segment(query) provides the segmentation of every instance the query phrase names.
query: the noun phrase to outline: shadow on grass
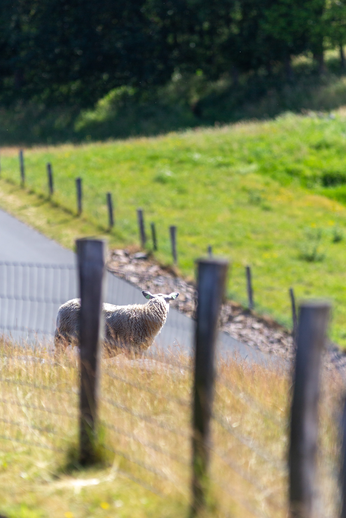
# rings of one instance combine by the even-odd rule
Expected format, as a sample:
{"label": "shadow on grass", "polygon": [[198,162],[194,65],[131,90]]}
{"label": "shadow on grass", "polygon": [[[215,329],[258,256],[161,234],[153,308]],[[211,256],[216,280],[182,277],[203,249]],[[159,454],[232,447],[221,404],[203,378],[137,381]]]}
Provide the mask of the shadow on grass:
{"label": "shadow on grass", "polygon": [[55,144],[66,142],[80,143],[98,140],[119,139],[142,136],[154,136],[174,131],[199,127],[208,127],[252,119],[271,119],[287,111],[302,113],[310,110],[323,112],[332,110],[346,104],[346,77],[335,57],[328,60],[328,70],[323,76],[318,76],[312,64],[306,59],[298,60],[294,67],[294,80],[288,82],[284,79],[282,70],[279,66],[270,76],[262,72],[242,76],[236,85],[228,76],[214,82],[209,82],[202,76],[176,76],[166,85],[149,91],[125,87],[121,87],[111,91],[93,107],[87,110],[81,110],[77,105],[49,106],[32,102],[25,103],[19,102],[10,108],[0,107],[0,138],[3,145],[22,145]]}

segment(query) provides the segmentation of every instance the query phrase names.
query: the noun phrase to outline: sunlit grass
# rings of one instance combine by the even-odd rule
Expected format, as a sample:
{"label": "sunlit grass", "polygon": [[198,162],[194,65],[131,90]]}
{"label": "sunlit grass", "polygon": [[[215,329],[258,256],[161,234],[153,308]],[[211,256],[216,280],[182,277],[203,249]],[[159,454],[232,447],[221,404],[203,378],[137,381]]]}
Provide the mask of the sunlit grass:
{"label": "sunlit grass", "polygon": [[[78,451],[78,357],[70,351],[55,361],[49,350],[43,347],[24,347],[2,341],[0,348],[1,379],[0,462],[0,511],[10,518],[27,517],[98,517],[121,516],[148,517],[155,516],[168,518],[188,516],[191,478],[191,393],[192,381],[191,360],[178,353],[152,359],[127,360],[121,356],[114,359],[103,358],[101,372],[100,411],[104,464],[84,470],[71,462],[71,452]],[[219,363],[215,388],[214,416],[212,420],[210,517],[247,517],[256,512],[272,517],[285,517],[287,510],[287,474],[286,463],[290,390],[290,374],[283,368],[267,368],[231,360]],[[338,445],[336,434],[337,415],[341,386],[337,376],[325,373],[321,409],[321,459],[319,472],[320,504],[324,516],[333,516],[338,502],[335,476]]]}

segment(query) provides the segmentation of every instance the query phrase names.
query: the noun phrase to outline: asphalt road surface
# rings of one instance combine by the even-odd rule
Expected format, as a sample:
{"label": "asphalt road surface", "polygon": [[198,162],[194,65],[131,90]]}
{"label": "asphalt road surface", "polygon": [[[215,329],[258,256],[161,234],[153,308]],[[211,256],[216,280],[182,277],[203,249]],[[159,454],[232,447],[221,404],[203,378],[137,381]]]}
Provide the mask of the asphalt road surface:
{"label": "asphalt road surface", "polygon": [[[57,311],[60,305],[70,299],[78,296],[75,254],[4,212],[0,211],[0,331],[16,339],[29,341],[44,340],[51,343],[54,332]],[[165,325],[154,346],[149,350],[153,352],[177,349],[191,353],[193,346],[194,322],[188,317],[180,313],[172,307]],[[105,301],[115,304],[145,303],[140,289],[107,272]],[[226,333],[219,333],[218,352],[223,356],[237,356],[237,358],[266,364],[271,360],[266,355],[234,339]]]}

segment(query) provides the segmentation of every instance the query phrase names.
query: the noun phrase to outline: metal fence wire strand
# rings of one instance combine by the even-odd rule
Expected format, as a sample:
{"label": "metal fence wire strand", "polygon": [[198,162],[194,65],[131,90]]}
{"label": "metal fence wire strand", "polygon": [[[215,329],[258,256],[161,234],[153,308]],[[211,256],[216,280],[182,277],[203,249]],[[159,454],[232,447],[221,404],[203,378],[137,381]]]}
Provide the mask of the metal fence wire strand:
{"label": "metal fence wire strand", "polygon": [[148,422],[150,424],[181,437],[189,439],[191,438],[191,432],[185,432],[179,429],[158,421],[150,415],[140,413],[133,410],[127,406],[119,403],[111,399],[101,395],[101,400],[107,403],[113,407],[123,411],[138,419]]}
{"label": "metal fence wire strand", "polygon": [[[246,403],[249,407],[271,421],[277,425],[287,429],[288,423],[286,420],[275,414],[266,408],[246,392],[237,388],[229,382],[225,380],[223,376],[218,376],[217,381],[219,383],[229,391],[232,395],[235,398],[242,402]],[[218,395],[220,395],[218,391]]]}
{"label": "metal fence wire strand", "polygon": [[[61,361],[56,361],[52,353],[56,316],[59,306],[68,300],[77,297],[77,271],[74,265],[48,265],[0,262],[0,328],[4,333],[3,341],[0,345],[0,405],[2,409],[0,440],[41,448],[62,453],[69,440],[78,436],[80,375],[80,366],[77,358],[69,348]],[[102,357],[99,400],[100,420],[106,434],[105,449],[115,456],[114,466],[118,460],[122,469],[115,471],[164,499],[164,493],[158,488],[176,489],[182,497],[192,470],[191,445],[195,439],[191,424],[191,398],[194,376],[194,366],[191,356],[195,322],[172,311],[156,343],[142,358],[132,361]],[[220,489],[220,514],[228,512],[233,501],[242,511],[234,511],[234,516],[240,516],[244,510],[258,518],[284,514],[286,507],[282,504],[288,469],[285,462],[279,458],[286,440],[289,425],[285,418],[255,399],[247,389],[237,384],[221,363],[220,373],[215,380],[215,400],[211,418],[215,441],[208,446],[211,459],[211,484]],[[122,305],[145,302],[139,289],[106,272],[108,287],[104,299],[109,303]],[[261,444],[264,440],[254,426],[249,428],[252,418],[271,440],[273,430],[281,440]],[[238,428],[232,427],[226,417],[236,413],[250,417]],[[178,344],[184,332],[189,350],[178,355]],[[329,452],[321,451],[324,473],[333,461],[326,462]],[[168,350],[167,344],[172,345],[172,351]],[[45,347],[37,347],[44,341]],[[6,338],[10,331],[13,337]]]}
{"label": "metal fence wire strand", "polygon": [[103,425],[117,434],[121,435],[130,439],[136,442],[145,447],[153,450],[185,466],[189,466],[189,461],[186,459],[178,455],[166,450],[155,444],[144,440],[133,433],[129,433],[122,429],[103,421]]}
{"label": "metal fence wire strand", "polygon": [[52,414],[53,415],[62,417],[66,417],[72,420],[76,420],[78,417],[78,413],[73,414],[68,412],[61,412],[45,407],[41,407],[38,405],[31,404],[15,401],[17,400],[10,400],[2,398],[0,398],[0,403],[1,403],[9,407],[12,406],[16,406],[27,409],[40,411],[44,413]]}
{"label": "metal fence wire strand", "polygon": [[213,418],[221,427],[245,446],[255,453],[259,457],[267,463],[283,474],[287,474],[287,467],[285,463],[281,462],[273,457],[270,453],[265,452],[263,447],[256,443],[253,438],[249,437],[237,432],[228,424],[226,420],[223,416],[219,415],[214,412],[213,414]]}
{"label": "metal fence wire strand", "polygon": [[144,391],[154,396],[158,396],[170,402],[186,407],[190,407],[190,401],[185,400],[164,394],[161,392],[158,394],[156,390],[151,389],[147,386],[142,384],[127,380],[118,375],[113,373],[109,370],[105,370],[105,374],[111,378],[119,381],[130,386],[139,390]]}
{"label": "metal fence wire strand", "polygon": [[270,500],[270,505],[276,508],[281,510],[285,510],[285,507],[277,503],[272,501],[273,495],[267,495],[269,488],[262,485],[254,478],[247,473],[234,461],[230,460],[225,452],[220,451],[214,447],[210,448],[212,454],[216,455],[224,463],[234,472],[241,478],[258,490],[260,494],[264,495],[264,499]]}

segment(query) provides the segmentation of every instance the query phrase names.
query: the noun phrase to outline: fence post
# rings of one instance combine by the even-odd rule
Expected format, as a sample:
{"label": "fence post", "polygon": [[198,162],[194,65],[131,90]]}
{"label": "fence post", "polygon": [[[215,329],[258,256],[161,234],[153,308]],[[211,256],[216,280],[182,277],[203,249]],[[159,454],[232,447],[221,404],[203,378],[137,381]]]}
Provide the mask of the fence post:
{"label": "fence post", "polygon": [[341,501],[341,509],[340,518],[346,518],[346,398],[344,394],[343,404],[340,435],[341,435],[341,454],[340,479]]}
{"label": "fence post", "polygon": [[208,250],[207,248],[208,256],[211,258],[213,254],[212,251],[212,246],[210,245],[208,245]]}
{"label": "fence post", "polygon": [[77,179],[76,177],[76,183],[77,201],[77,207],[78,215],[80,216],[82,213],[82,180],[79,176]]}
{"label": "fence post", "polygon": [[172,253],[173,261],[176,266],[177,263],[177,252],[176,239],[177,227],[175,226],[171,226],[169,227],[170,233],[171,249]]}
{"label": "fence post", "polygon": [[327,302],[319,302],[309,301],[301,304],[299,317],[292,403],[291,408],[289,461],[289,484],[290,516],[296,518],[312,518],[314,510],[313,503],[315,488],[315,474],[318,428],[319,375],[320,371],[322,352],[325,345],[330,306]]}
{"label": "fence post", "polygon": [[294,292],[293,288],[289,288],[289,293],[291,302],[292,318],[293,327],[292,332],[292,337],[294,346],[296,347],[297,341],[297,318],[296,305]]}
{"label": "fence post", "polygon": [[81,305],[80,312],[80,365],[81,370],[80,393],[80,443],[79,460],[82,465],[93,463],[96,459],[97,421],[100,343],[102,330],[102,304],[106,249],[106,245],[103,240],[83,239],[76,240]]}
{"label": "fence post", "polygon": [[25,183],[25,174],[24,157],[23,150],[20,150],[19,153],[20,170],[21,180],[21,186],[24,187]]}
{"label": "fence post", "polygon": [[114,224],[114,218],[113,207],[112,196],[110,192],[108,192],[107,195],[108,216],[109,222],[109,227],[110,229],[113,228]]}
{"label": "fence post", "polygon": [[250,266],[246,266],[246,275],[247,285],[248,305],[248,306],[251,311],[254,307],[253,294],[252,279],[251,268]]}
{"label": "fence post", "polygon": [[153,250],[156,251],[158,250],[157,244],[157,240],[155,224],[154,222],[151,222],[151,230],[153,245]]}
{"label": "fence post", "polygon": [[51,163],[47,163],[47,167],[48,183],[49,195],[52,196],[54,192],[53,175]]}
{"label": "fence post", "polygon": [[198,293],[197,316],[195,335],[195,353],[193,398],[192,469],[192,497],[191,516],[196,517],[205,509],[207,498],[210,437],[210,420],[212,413],[214,377],[214,367],[215,347],[217,336],[217,328],[219,312],[225,289],[228,266],[228,261],[213,259],[201,259],[197,261],[198,267]]}
{"label": "fence post", "polygon": [[140,240],[142,248],[145,248],[146,242],[146,237],[144,223],[143,210],[141,209],[137,209],[137,215],[139,228]]}

